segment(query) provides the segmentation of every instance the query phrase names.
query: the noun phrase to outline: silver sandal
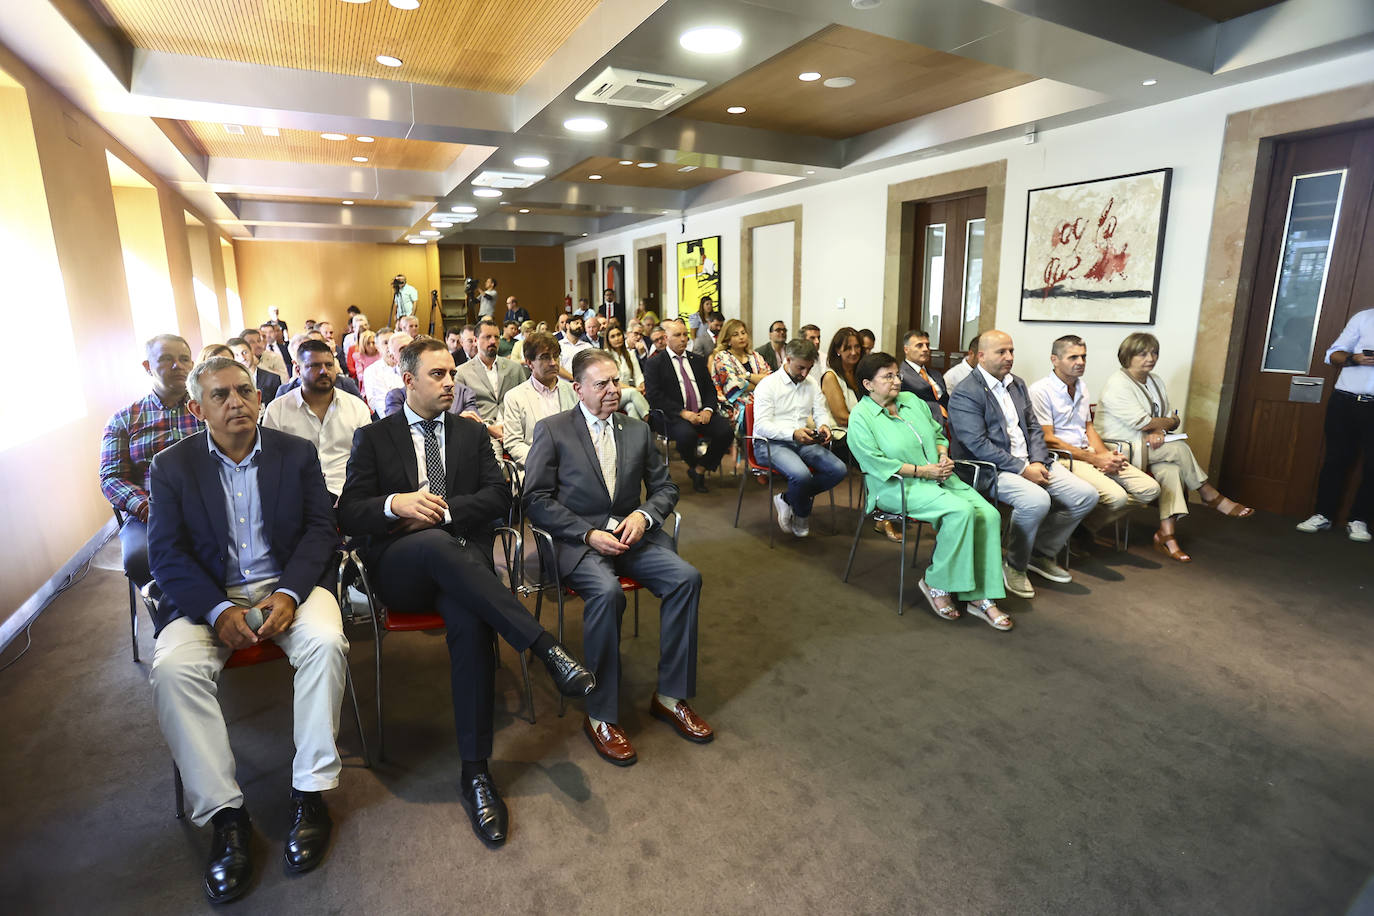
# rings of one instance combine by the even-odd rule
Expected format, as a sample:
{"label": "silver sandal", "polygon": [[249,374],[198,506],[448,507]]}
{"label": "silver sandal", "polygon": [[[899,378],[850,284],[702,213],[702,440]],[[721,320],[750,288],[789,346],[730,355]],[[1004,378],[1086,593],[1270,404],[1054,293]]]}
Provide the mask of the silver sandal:
{"label": "silver sandal", "polygon": [[935,614],[943,619],[950,620],[957,620],[960,616],[960,612],[952,601],[947,607],[941,608],[934,600],[939,597],[950,597],[950,593],[928,585],[922,577],[918,584]]}
{"label": "silver sandal", "polygon": [[[1008,631],[1012,629],[1014,624],[1011,618],[997,606],[992,599],[981,599],[976,601],[969,601],[966,606],[969,613],[981,619],[998,631]],[[989,613],[990,609],[995,613]]]}

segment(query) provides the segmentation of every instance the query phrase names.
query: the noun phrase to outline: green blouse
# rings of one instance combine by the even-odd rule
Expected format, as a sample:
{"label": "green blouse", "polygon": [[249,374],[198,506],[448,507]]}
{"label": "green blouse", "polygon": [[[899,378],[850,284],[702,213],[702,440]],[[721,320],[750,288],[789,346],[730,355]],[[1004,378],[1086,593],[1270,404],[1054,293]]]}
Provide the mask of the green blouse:
{"label": "green blouse", "polygon": [[[851,413],[846,434],[849,448],[868,478],[866,511],[871,511],[880,501],[889,511],[900,511],[901,503],[900,486],[907,485],[909,500],[917,492],[913,488],[940,488],[940,481],[915,478],[893,479],[903,464],[923,465],[936,464],[940,461],[939,447],[948,448],[948,441],[941,426],[934,419],[926,402],[914,394],[903,391],[897,395],[897,417],[890,414],[869,396],[862,398]],[[957,487],[960,480],[952,476],[948,481]]]}

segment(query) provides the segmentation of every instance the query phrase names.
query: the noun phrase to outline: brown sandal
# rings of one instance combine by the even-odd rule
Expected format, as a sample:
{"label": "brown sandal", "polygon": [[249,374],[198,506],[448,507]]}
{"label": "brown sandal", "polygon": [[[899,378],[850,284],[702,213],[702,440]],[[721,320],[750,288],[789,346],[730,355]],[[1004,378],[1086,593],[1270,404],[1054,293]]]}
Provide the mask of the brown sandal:
{"label": "brown sandal", "polygon": [[1154,535],[1153,540],[1154,547],[1156,551],[1178,562],[1187,563],[1191,562],[1192,558],[1180,549],[1175,535],[1162,536],[1162,532],[1157,531]]}
{"label": "brown sandal", "polygon": [[890,521],[876,521],[874,524],[874,529],[876,533],[882,534],[892,541],[897,543],[901,543],[903,539],[898,523]]}
{"label": "brown sandal", "polygon": [[1214,499],[1209,501],[1203,499],[1203,503],[1206,507],[1215,509],[1222,514],[1229,517],[1236,517],[1241,518],[1248,517],[1254,514],[1254,510],[1248,507],[1231,500],[1232,506],[1229,511],[1224,511],[1219,508],[1221,502],[1228,500],[1225,496],[1218,491],[1217,495]]}

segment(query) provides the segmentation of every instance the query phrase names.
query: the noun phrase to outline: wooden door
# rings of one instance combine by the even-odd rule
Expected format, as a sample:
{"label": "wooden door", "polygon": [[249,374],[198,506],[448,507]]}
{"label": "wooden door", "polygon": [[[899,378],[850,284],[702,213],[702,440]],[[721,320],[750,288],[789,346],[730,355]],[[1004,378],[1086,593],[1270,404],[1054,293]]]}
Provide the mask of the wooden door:
{"label": "wooden door", "polygon": [[916,206],[914,259],[907,328],[922,328],[931,334],[932,365],[940,371],[952,366],[964,355],[967,341],[977,334],[981,308],[980,296],[983,261],[986,193],[979,192],[921,202]]}
{"label": "wooden door", "polygon": [[[1322,454],[1324,413],[1337,373],[1323,361],[1326,351],[1354,313],[1368,307],[1374,281],[1368,260],[1374,247],[1371,200],[1374,189],[1374,129],[1366,128],[1278,142],[1267,194],[1231,423],[1222,464],[1222,491],[1256,508],[1292,516],[1305,516],[1311,511]],[[1365,292],[1356,293],[1357,279]]]}
{"label": "wooden door", "polygon": [[[637,272],[637,285],[640,297],[645,301],[646,309],[661,318],[665,317],[662,312],[662,299],[663,247],[659,245],[641,249],[638,253]],[[626,301],[626,316],[633,316],[639,303]]]}

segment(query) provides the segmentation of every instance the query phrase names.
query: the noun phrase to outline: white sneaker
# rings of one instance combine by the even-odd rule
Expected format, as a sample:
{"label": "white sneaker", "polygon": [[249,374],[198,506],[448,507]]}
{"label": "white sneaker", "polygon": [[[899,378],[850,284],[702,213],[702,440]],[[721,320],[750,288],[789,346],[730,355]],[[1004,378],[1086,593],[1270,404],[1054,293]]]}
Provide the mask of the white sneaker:
{"label": "white sneaker", "polygon": [[777,523],[784,533],[793,533],[793,510],[786,501],[783,493],[775,494],[773,499],[777,515]]}
{"label": "white sneaker", "polygon": [[1319,514],[1314,514],[1304,521],[1296,525],[1296,530],[1306,533],[1313,533],[1325,530],[1330,529],[1332,525],[1331,521],[1323,515]]}
{"label": "white sneaker", "polygon": [[1028,599],[1034,598],[1035,594],[1034,590],[1025,571],[1015,569],[1008,564],[1004,562],[1004,583],[1006,588],[1011,594]]}
{"label": "white sneaker", "polygon": [[803,518],[799,517],[794,514],[791,523],[791,530],[794,535],[799,538],[804,538],[809,536],[809,518]]}
{"label": "white sneaker", "polygon": [[1371,542],[1371,536],[1366,521],[1356,520],[1348,523],[1347,528],[1348,536],[1351,541],[1360,542]]}

